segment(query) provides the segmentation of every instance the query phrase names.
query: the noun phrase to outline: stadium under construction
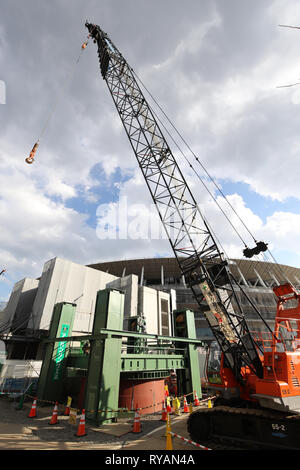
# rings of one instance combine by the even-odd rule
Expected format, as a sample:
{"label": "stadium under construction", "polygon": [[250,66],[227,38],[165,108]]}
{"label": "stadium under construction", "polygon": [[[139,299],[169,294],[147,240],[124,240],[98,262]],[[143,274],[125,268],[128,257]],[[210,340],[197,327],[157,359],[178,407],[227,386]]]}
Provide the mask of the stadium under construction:
{"label": "stadium under construction", "polygon": [[[174,258],[162,258],[136,259],[97,263],[85,266],[63,259],[55,258],[45,263],[40,277],[36,279],[26,278],[21,280],[14,285],[9,299],[1,314],[1,334],[7,345],[8,359],[33,359],[40,358],[40,340],[48,334],[54,305],[59,302],[68,302],[76,304],[75,322],[73,330],[76,334],[90,333],[92,328],[96,295],[97,291],[109,287],[123,289],[125,293],[125,312],[124,329],[128,329],[126,323],[128,318],[143,314],[145,318],[145,332],[168,335],[172,333],[171,312],[177,309],[191,309],[195,314],[197,338],[204,340],[212,339],[212,334],[206,323],[206,321],[193,297],[191,290],[187,287]],[[276,299],[272,287],[288,282],[298,290],[300,286],[300,269],[278,264],[274,272],[274,264],[259,261],[231,259],[229,264],[230,268],[251,299],[259,308],[267,322],[272,326],[276,312]],[[243,305],[245,314],[249,323],[254,330],[263,328],[261,320],[255,316],[252,306],[248,303]]]}
{"label": "stadium under construction", "polygon": [[[185,281],[174,258],[160,258],[123,260],[99,263],[84,266],[64,259],[55,258],[45,263],[39,279],[26,278],[16,283],[1,317],[1,337],[6,347],[6,358],[1,369],[1,390],[5,392],[23,390],[34,382],[38,388],[40,398],[55,400],[71,395],[78,406],[94,410],[102,407],[113,409],[124,406],[130,409],[138,403],[146,407],[148,412],[152,411],[151,403],[155,405],[164,399],[164,387],[167,382],[172,390],[171,372],[177,374],[178,393],[191,393],[195,388],[201,397],[201,383],[204,377],[205,348],[213,339],[209,326]],[[274,264],[256,261],[231,259],[228,265],[252,302],[243,303],[244,313],[253,331],[264,331],[267,325],[273,327],[276,310],[276,300],[273,287],[287,282],[299,289],[300,269],[278,264],[274,273]],[[104,422],[114,417],[96,413],[98,422]],[[264,319],[258,318],[252,304],[258,305]],[[72,337],[71,341],[57,341],[63,337]],[[103,336],[96,342],[95,335],[100,332]],[[99,369],[99,357],[102,357],[102,365]],[[100,388],[105,378],[105,389]],[[180,337],[189,338],[180,343]]]}

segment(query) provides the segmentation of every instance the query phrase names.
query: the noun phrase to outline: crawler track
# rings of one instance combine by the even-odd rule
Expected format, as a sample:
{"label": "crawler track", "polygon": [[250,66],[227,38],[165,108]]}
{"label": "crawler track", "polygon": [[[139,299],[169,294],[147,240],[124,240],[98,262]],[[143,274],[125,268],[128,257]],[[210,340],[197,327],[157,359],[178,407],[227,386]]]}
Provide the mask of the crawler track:
{"label": "crawler track", "polygon": [[300,415],[287,415],[265,410],[256,409],[238,408],[223,406],[218,406],[213,408],[200,409],[193,412],[189,417],[187,424],[188,431],[192,440],[199,443],[210,442],[222,443],[240,448],[283,450],[300,450]]}

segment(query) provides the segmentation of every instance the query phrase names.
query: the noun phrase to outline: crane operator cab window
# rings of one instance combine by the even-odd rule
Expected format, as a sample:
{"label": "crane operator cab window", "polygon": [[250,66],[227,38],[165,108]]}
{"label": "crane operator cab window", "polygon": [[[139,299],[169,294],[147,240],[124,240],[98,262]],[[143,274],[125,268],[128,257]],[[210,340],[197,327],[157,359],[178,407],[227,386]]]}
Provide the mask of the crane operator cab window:
{"label": "crane operator cab window", "polygon": [[207,366],[206,375],[207,373],[207,379],[209,383],[220,384],[222,383],[220,375],[221,359],[221,350],[217,342],[213,341],[210,345],[210,347],[208,351]]}
{"label": "crane operator cab window", "polygon": [[276,351],[278,352],[282,352],[285,350],[290,352],[294,351],[297,344],[297,334],[295,329],[292,329],[291,324],[292,322],[288,321],[288,326],[283,324],[279,325],[278,333],[278,337],[279,339],[276,344]]}

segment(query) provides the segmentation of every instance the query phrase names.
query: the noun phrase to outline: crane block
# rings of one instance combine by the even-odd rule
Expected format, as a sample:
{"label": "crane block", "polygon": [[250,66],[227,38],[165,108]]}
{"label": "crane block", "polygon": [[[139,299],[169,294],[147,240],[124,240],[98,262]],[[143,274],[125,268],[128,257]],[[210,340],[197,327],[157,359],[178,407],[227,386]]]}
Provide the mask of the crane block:
{"label": "crane block", "polygon": [[25,159],[25,160],[28,164],[32,164],[34,162],[34,158],[39,144],[39,142],[36,142],[33,147],[29,155],[30,156]]}
{"label": "crane block", "polygon": [[267,251],[268,248],[266,243],[261,241],[260,242],[256,242],[256,246],[254,248],[250,248],[246,247],[243,251],[243,253],[246,258],[250,258],[263,252]]}

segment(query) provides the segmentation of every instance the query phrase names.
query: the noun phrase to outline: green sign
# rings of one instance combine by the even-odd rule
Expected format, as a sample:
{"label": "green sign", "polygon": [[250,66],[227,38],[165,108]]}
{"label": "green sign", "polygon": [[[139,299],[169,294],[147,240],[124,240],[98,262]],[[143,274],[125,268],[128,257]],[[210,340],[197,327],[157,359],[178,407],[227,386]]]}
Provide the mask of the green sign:
{"label": "green sign", "polygon": [[[58,343],[57,351],[54,355],[55,366],[54,367],[53,380],[59,380],[61,375],[62,366],[62,362],[65,356],[66,347],[67,343],[66,341],[62,341]],[[62,337],[67,337],[69,332],[69,325],[67,324],[62,324],[60,333],[59,337],[64,338]]]}

